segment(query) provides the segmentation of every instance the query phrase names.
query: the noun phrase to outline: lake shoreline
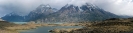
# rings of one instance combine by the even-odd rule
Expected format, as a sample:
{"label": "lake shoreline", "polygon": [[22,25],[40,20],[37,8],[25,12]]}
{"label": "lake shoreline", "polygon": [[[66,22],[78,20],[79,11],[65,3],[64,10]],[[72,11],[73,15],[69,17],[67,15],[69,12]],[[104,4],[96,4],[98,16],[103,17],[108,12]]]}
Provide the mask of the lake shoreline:
{"label": "lake shoreline", "polygon": [[24,24],[19,24],[14,26],[8,27],[4,27],[10,31],[16,31],[13,33],[18,33],[18,31],[22,30],[26,30],[35,29],[39,27],[49,26],[53,27],[51,26],[80,26],[80,24],[78,23],[69,23],[57,24],[49,24],[45,23],[37,24],[35,22],[31,22]]}
{"label": "lake shoreline", "polygon": [[51,30],[51,32],[56,33],[133,33],[133,18],[128,18],[124,19],[123,17],[123,19],[119,18],[110,18],[112,19],[107,19],[100,22],[91,22],[91,25],[88,21],[87,23],[83,22],[81,23],[85,25],[83,25],[84,27],[80,29],[70,30],[68,32],[66,28],[66,30],[62,30],[56,29]]}
{"label": "lake shoreline", "polygon": [[120,19],[114,18],[112,19],[107,19],[103,21],[99,22],[83,22],[73,23],[69,23],[55,24],[49,24],[45,23],[37,24],[34,22],[30,22],[26,24],[18,25],[9,27],[5,27],[9,30],[11,30],[15,31],[20,30],[24,30],[35,29],[39,27],[48,26],[54,27],[55,26],[83,26],[83,28],[73,28],[63,29],[65,28],[61,29],[56,29],[56,28],[48,31],[50,32],[54,33],[52,32],[57,33],[80,33],[78,32],[85,33],[122,33],[129,32],[133,33],[133,18],[124,19]]}

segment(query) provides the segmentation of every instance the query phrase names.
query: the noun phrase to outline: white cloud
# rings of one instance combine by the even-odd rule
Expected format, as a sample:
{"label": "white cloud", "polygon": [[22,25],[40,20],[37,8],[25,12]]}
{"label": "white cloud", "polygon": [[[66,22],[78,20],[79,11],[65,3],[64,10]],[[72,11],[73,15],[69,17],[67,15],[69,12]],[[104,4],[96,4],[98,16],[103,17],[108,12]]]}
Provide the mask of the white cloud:
{"label": "white cloud", "polygon": [[100,1],[101,0],[93,2],[95,4],[99,6],[99,7],[104,9],[105,10],[118,15],[124,15],[133,16],[133,4],[132,0],[102,0]]}
{"label": "white cloud", "polygon": [[91,3],[97,5],[99,7],[104,9],[105,10],[118,15],[124,15],[133,16],[133,1],[131,0],[0,0],[0,9],[1,7],[0,11],[0,15],[8,14],[10,12],[14,11],[26,14],[27,13],[33,10],[41,4],[50,4],[51,6],[51,7],[60,9],[62,7],[67,4],[73,4],[79,6],[80,6],[86,3],[87,1],[87,3]]}

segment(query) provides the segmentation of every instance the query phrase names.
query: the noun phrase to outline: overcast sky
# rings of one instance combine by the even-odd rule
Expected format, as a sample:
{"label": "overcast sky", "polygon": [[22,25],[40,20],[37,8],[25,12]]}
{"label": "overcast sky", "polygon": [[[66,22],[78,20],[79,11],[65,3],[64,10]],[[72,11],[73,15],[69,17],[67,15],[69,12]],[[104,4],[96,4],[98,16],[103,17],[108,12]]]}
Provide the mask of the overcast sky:
{"label": "overcast sky", "polygon": [[84,5],[82,4],[89,3],[94,4],[103,9],[109,12],[119,15],[124,15],[133,16],[133,1],[131,0],[0,0],[0,17],[1,17],[12,12],[16,12],[20,14],[27,14],[31,11],[36,9],[40,4],[49,4],[52,8],[56,8],[59,9],[65,5],[68,4],[73,4],[79,6]]}

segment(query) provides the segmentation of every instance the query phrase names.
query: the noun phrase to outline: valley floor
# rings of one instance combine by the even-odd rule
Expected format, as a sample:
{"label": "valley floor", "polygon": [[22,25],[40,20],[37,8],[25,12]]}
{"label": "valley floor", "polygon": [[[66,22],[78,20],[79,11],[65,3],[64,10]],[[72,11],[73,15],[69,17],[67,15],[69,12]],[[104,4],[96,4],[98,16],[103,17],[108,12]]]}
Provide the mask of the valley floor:
{"label": "valley floor", "polygon": [[22,30],[26,30],[35,29],[38,27],[47,26],[76,26],[80,24],[81,23],[69,23],[57,24],[51,24],[43,23],[37,24],[34,22],[28,22],[30,23],[22,24],[17,24],[12,26],[4,27],[5,29],[4,30],[0,30],[0,33],[20,33],[18,31]]}
{"label": "valley floor", "polygon": [[117,18],[119,19],[115,18],[111,18],[113,19],[107,19],[103,21],[99,22],[82,22],[74,23],[70,23],[56,24],[47,24],[45,23],[37,24],[33,22],[30,22],[26,24],[18,25],[11,26],[7,27],[6,28],[5,26],[6,30],[0,30],[0,33],[10,33],[12,32],[19,33],[16,31],[21,30],[25,30],[34,29],[38,27],[45,26],[83,26],[83,28],[71,28],[63,29],[65,28],[59,29],[54,29],[49,31],[49,32],[56,33],[133,33],[133,18],[121,19]]}

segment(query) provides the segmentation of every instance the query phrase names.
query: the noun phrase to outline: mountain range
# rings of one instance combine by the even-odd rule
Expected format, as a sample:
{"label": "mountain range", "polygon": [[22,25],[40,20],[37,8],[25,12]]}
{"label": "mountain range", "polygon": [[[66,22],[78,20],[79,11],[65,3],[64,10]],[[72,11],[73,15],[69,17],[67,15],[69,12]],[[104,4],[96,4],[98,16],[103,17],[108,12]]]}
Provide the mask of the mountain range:
{"label": "mountain range", "polygon": [[67,4],[60,9],[59,10],[55,8],[52,8],[50,5],[46,4],[48,5],[43,5],[43,4],[36,8],[36,10],[31,11],[28,15],[24,16],[19,16],[18,14],[12,13],[5,15],[7,16],[2,17],[3,20],[15,22],[18,21],[16,22],[25,21],[30,21],[43,22],[41,21],[46,22],[75,22],[90,21],[97,21],[104,20],[110,18],[119,18],[119,16],[112,13],[106,11],[100,8],[95,5],[87,3],[84,5],[80,6],[69,4]]}
{"label": "mountain range", "polygon": [[51,8],[49,4],[46,5],[42,4],[35,9],[36,10],[31,11],[28,15],[24,16],[22,16],[18,14],[17,14],[14,12],[11,13],[6,15],[3,17],[1,18],[4,20],[12,22],[22,22],[34,20],[41,17],[42,16],[47,15],[54,12],[58,10],[59,9],[53,8]]}

